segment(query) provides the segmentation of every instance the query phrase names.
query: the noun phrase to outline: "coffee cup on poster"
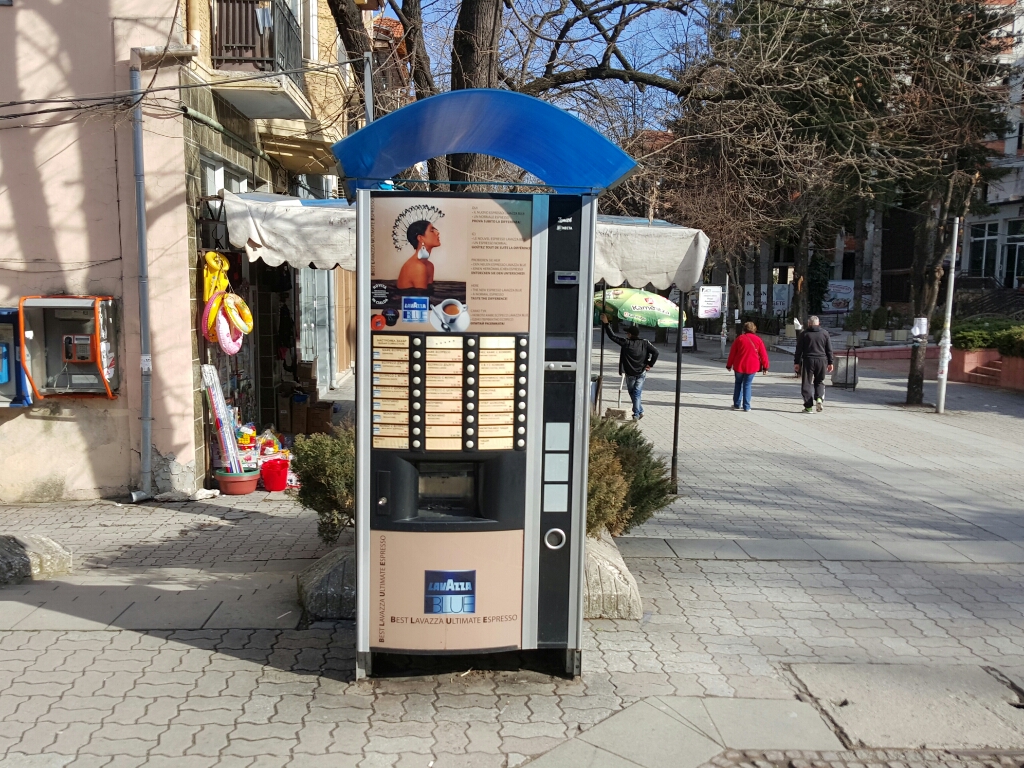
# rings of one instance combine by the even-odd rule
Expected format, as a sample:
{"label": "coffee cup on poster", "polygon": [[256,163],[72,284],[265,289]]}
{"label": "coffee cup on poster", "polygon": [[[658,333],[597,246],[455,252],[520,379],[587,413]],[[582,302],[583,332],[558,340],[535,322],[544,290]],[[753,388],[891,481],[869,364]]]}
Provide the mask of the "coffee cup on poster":
{"label": "coffee cup on poster", "polygon": [[430,313],[430,323],[436,330],[448,332],[464,332],[468,327],[470,323],[468,308],[460,301],[456,299],[447,299],[432,307]]}

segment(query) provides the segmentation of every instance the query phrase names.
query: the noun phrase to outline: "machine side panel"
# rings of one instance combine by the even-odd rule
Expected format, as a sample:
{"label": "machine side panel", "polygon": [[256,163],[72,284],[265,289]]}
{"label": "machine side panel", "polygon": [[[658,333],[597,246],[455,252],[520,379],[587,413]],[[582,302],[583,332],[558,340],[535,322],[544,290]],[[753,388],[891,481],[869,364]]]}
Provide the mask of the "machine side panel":
{"label": "machine side panel", "polygon": [[573,599],[570,593],[572,550],[571,541],[578,527],[573,521],[575,471],[579,464],[575,457],[577,410],[586,404],[577,402],[578,380],[586,373],[576,370],[580,364],[579,334],[581,290],[589,293],[589,285],[580,282],[581,197],[576,196],[554,196],[549,199],[546,324],[544,354],[544,387],[543,484],[541,493],[538,616],[538,648],[566,648],[569,640],[569,616]]}

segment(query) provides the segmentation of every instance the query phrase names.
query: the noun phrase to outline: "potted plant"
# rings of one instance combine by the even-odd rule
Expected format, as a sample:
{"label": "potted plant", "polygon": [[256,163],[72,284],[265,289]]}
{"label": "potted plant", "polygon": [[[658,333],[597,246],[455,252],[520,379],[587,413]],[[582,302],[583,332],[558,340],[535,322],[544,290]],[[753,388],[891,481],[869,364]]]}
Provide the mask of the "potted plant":
{"label": "potted plant", "polygon": [[888,316],[889,310],[884,307],[879,307],[871,314],[870,327],[868,338],[869,342],[873,344],[884,344],[886,337],[886,327],[888,323]]}

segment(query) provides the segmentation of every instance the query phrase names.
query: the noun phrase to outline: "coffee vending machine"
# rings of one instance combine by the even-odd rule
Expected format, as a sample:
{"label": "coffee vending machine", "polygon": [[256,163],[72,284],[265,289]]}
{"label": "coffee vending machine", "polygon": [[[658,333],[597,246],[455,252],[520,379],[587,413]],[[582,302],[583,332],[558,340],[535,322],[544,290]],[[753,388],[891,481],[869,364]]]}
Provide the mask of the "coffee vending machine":
{"label": "coffee vending machine", "polygon": [[357,442],[356,524],[358,561],[357,677],[368,675],[377,654],[471,654],[538,649],[564,650],[567,674],[580,674],[592,319],[592,279],[596,200],[594,195],[454,194],[359,190],[357,199],[358,325],[356,380]]}

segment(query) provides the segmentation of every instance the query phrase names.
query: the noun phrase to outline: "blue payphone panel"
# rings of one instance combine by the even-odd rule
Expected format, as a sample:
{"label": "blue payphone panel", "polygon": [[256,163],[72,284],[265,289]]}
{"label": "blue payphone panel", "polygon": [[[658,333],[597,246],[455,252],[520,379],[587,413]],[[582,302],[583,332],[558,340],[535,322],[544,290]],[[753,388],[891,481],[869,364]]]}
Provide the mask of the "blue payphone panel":
{"label": "blue payphone panel", "polygon": [[18,312],[17,308],[0,308],[0,407],[23,407],[31,404],[31,391],[22,368],[19,339]]}

